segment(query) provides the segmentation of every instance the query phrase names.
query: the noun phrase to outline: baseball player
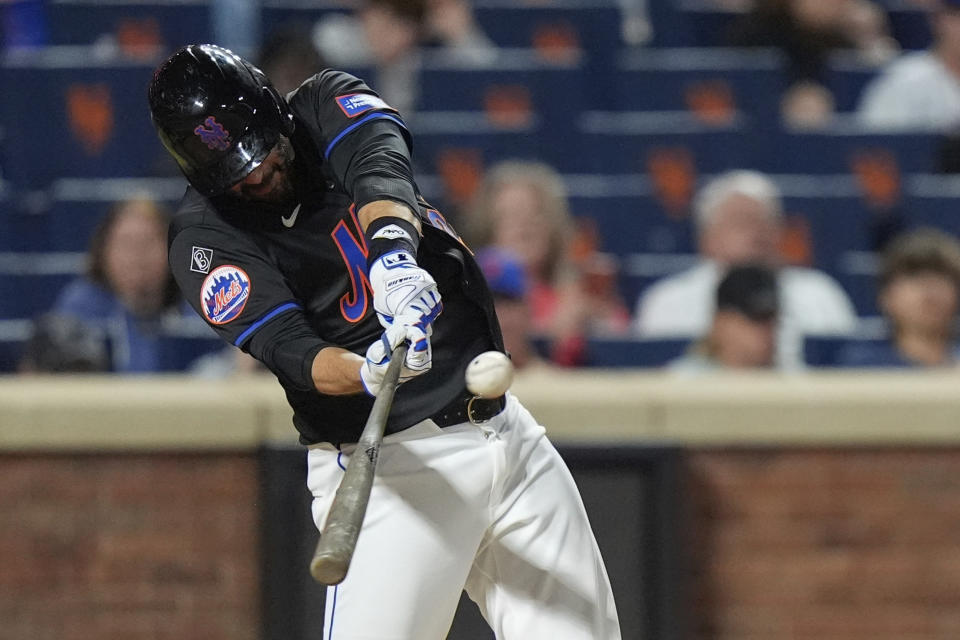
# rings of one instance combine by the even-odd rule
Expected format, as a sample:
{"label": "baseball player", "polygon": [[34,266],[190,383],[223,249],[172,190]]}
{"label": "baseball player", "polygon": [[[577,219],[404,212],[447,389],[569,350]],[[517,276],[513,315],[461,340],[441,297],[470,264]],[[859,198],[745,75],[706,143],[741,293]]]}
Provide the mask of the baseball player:
{"label": "baseball player", "polygon": [[275,374],[286,393],[302,443],[307,446],[308,479],[316,525],[322,529],[335,490],[384,377],[392,348],[406,340],[410,346],[388,424],[370,502],[347,579],[327,592],[324,639],[445,639],[462,589],[466,589],[500,640],[605,640],[621,637],[606,572],[573,479],[536,421],[513,396],[472,400],[463,383],[466,366],[479,352],[504,349],[490,293],[473,256],[441,214],[419,197],[410,166],[410,136],[400,115],[356,77],[327,69],[282,98],[259,69],[227,50],[211,45],[192,45],[179,50],[156,70],[149,88],[150,112],[159,136],[190,183],[169,231],[169,263],[184,296],[224,339],[260,360]]}

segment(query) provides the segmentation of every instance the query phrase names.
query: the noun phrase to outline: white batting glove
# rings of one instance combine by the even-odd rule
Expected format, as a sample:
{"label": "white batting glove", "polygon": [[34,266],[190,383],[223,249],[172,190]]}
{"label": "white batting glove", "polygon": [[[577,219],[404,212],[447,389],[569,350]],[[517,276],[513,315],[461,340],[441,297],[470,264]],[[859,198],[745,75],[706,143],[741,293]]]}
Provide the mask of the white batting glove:
{"label": "white batting glove", "polygon": [[369,269],[368,275],[373,291],[374,308],[382,326],[389,329],[399,317],[405,324],[418,325],[425,332],[443,308],[436,282],[428,272],[418,266],[414,258],[408,251],[398,250],[385,254],[373,262]]}
{"label": "white batting glove", "polygon": [[425,332],[416,326],[399,322],[386,329],[379,339],[368,347],[365,362],[361,366],[360,375],[363,385],[368,394],[372,396],[378,395],[388,367],[393,349],[405,340],[411,344],[399,375],[398,383],[403,383],[430,370],[432,363],[432,351],[429,338],[433,328],[427,326]]}

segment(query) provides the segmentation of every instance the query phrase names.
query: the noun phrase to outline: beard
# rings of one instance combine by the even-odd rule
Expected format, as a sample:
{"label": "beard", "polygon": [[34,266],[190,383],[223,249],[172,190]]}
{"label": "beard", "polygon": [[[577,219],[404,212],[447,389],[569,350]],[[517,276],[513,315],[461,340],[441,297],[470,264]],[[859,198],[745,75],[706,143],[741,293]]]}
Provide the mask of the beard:
{"label": "beard", "polygon": [[280,205],[292,204],[296,198],[294,186],[292,181],[293,169],[292,165],[295,155],[292,145],[286,137],[281,136],[276,145],[277,159],[268,168],[268,173],[263,177],[263,181],[257,185],[251,185],[243,184],[240,189],[240,197],[252,202]]}

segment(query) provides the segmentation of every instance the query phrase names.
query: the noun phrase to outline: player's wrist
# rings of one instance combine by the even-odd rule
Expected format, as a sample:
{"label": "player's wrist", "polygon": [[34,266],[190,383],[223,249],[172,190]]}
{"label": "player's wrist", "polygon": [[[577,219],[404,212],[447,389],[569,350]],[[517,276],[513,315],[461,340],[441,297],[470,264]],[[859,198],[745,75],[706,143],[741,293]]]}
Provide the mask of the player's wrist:
{"label": "player's wrist", "polygon": [[409,254],[409,258],[415,265],[420,239],[419,231],[412,223],[402,218],[391,216],[384,216],[375,219],[368,225],[365,231],[365,235],[368,252],[367,257],[367,263],[371,266],[384,256],[398,252],[404,252]]}

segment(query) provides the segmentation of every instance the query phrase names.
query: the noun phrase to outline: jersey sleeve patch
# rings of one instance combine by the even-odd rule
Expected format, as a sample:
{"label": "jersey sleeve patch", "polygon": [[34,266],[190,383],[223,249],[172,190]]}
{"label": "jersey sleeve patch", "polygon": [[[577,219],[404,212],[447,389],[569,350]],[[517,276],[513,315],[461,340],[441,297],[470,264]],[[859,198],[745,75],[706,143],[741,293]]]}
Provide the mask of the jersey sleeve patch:
{"label": "jersey sleeve patch", "polygon": [[392,109],[388,104],[378,97],[370,94],[362,93],[355,93],[338,96],[335,99],[339,107],[348,118],[353,118],[373,109]]}
{"label": "jersey sleeve patch", "polygon": [[235,319],[241,314],[250,296],[252,287],[251,279],[245,271],[234,265],[223,265],[214,269],[204,280],[201,290],[201,307],[206,320],[215,325],[225,324]]}

